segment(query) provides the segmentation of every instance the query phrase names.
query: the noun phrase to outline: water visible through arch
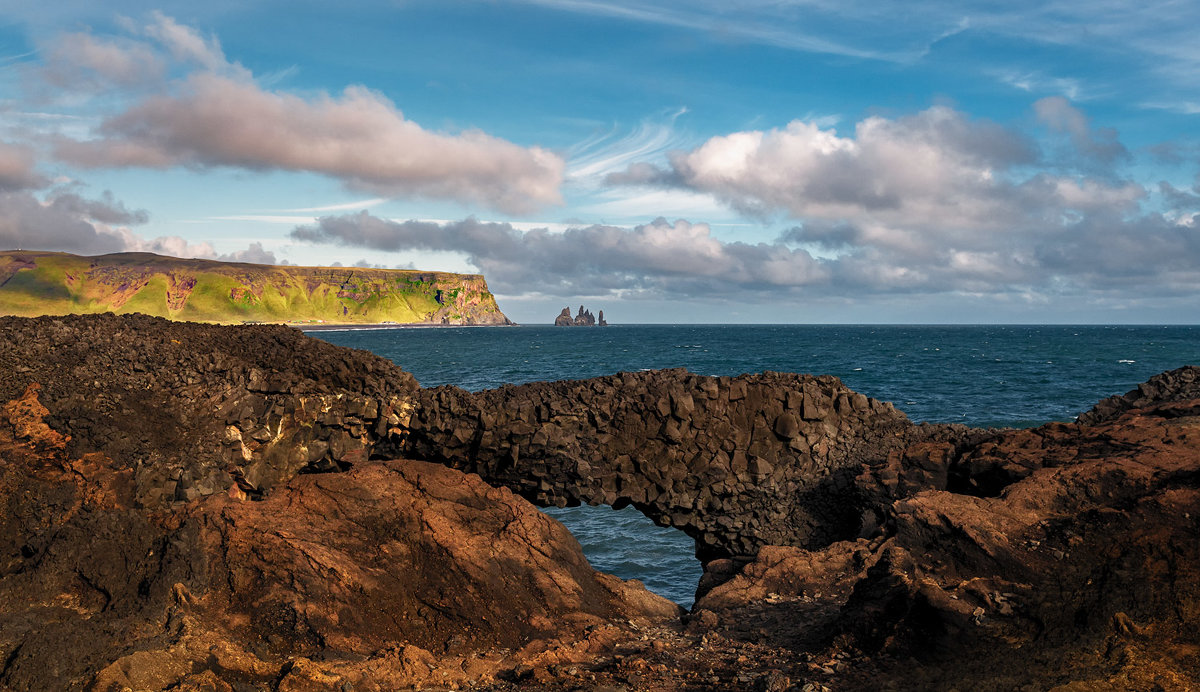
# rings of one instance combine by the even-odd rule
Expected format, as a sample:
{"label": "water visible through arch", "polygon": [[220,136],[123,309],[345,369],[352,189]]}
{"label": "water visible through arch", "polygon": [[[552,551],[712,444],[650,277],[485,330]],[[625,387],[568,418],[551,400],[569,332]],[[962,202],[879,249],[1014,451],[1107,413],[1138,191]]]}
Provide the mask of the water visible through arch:
{"label": "water visible through arch", "polygon": [[695,557],[695,543],[689,536],[674,528],[657,526],[653,521],[631,506],[617,511],[607,506],[582,506],[566,508],[542,508],[543,512],[564,524],[581,544],[583,551],[593,568],[620,578],[641,580],[649,590],[690,609],[702,571],[700,563]]}

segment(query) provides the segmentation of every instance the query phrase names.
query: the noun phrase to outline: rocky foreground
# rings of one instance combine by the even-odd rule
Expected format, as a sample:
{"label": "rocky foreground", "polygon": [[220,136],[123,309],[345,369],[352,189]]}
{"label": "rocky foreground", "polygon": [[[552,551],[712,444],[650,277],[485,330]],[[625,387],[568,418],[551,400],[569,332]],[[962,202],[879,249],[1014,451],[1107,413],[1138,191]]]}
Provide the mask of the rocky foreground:
{"label": "rocky foreground", "polygon": [[[282,327],[225,328],[110,316],[0,320],[0,684],[7,689],[183,690],[520,689],[848,689],[1195,689],[1200,682],[1200,367],[1181,368],[1099,404],[1076,423],[1007,432],[914,424],[890,406],[851,392],[834,378],[778,374],[715,378],[668,371],[468,393],[452,388],[425,390],[387,360],[326,344]],[[706,570],[690,614],[641,587],[591,570],[572,536],[529,502],[628,504],[693,536]]]}

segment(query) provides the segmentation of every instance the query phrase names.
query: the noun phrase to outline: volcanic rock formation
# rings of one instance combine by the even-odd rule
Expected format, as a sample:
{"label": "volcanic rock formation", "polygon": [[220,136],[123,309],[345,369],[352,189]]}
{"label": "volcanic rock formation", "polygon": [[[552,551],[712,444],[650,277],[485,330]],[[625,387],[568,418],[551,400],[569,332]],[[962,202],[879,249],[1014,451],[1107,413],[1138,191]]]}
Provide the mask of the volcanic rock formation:
{"label": "volcanic rock formation", "polygon": [[696,539],[701,559],[752,555],[763,545],[819,546],[857,534],[860,513],[854,501],[854,478],[865,459],[885,459],[891,450],[924,438],[969,438],[981,435],[960,426],[916,426],[890,405],[850,391],[837,378],[777,373],[723,377],[698,376],[680,369],[640,373],[627,373],[581,381],[528,384],[472,393],[451,386],[420,391],[403,448],[406,455],[445,463],[510,488],[537,503],[547,505],[605,504],[619,507],[631,504],[660,524],[678,527]]}
{"label": "volcanic rock formation", "polygon": [[568,307],[564,307],[562,311],[556,318],[554,322],[555,326],[608,326],[604,318],[603,311],[600,311],[598,323],[595,316],[581,305],[575,318],[572,318]]}
{"label": "volcanic rock formation", "polygon": [[[733,579],[716,585],[696,603],[689,627],[694,634],[719,633],[735,639],[767,637],[776,646],[812,654],[843,688],[960,689],[1195,689],[1200,682],[1200,650],[1194,640],[1200,614],[1200,368],[1187,368],[1162,374],[1126,396],[1103,402],[1075,424],[1054,423],[1032,430],[1007,431],[983,443],[957,449],[943,443],[925,443],[891,453],[885,462],[866,465],[854,481],[874,526],[856,541],[840,541],[814,552],[792,547],[767,547]],[[722,582],[736,566],[718,560],[708,564],[708,582]]]}
{"label": "volcanic rock formation", "polygon": [[631,634],[629,628],[678,618],[678,607],[632,583],[592,571],[569,532],[520,498],[444,466],[412,461],[375,462],[340,473],[294,475],[260,502],[249,502],[237,485],[201,500],[174,503],[170,511],[140,506],[136,471],[101,453],[71,454],[67,438],[47,425],[38,385],[30,385],[21,396],[0,408],[0,644],[0,685],[5,689],[231,689],[230,685],[262,689],[396,689],[470,681],[484,683],[529,662],[585,660]]}
{"label": "volcanic rock formation", "polygon": [[[674,370],[467,392],[449,386],[425,391],[387,360],[310,339],[286,327],[219,327],[109,316],[0,320],[0,687],[11,689],[390,689],[414,687],[705,689],[1196,689],[1200,676],[1200,367],[1165,372],[1126,395],[1105,400],[1075,422],[1014,431],[914,424],[889,405],[849,391],[836,378],[770,373],[717,379]],[[681,625],[674,605],[588,567],[572,537],[522,498],[542,504],[628,504],[695,537],[704,568],[696,606]]]}

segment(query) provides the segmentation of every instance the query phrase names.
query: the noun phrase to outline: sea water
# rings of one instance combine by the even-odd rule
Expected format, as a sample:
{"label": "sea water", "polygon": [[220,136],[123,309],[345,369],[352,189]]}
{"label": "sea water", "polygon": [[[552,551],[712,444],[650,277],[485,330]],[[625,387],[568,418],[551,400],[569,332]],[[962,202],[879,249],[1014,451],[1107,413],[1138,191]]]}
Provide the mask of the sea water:
{"label": "sea water", "polygon": [[[1200,326],[992,326],[616,325],[603,328],[566,328],[546,326],[388,329],[313,332],[315,336],[340,345],[373,351],[413,373],[422,386],[455,385],[472,391],[539,380],[579,379],[627,371],[682,367],[699,374],[720,375],[776,371],[837,375],[851,389],[894,404],[916,422],[955,422],[980,427],[1023,427],[1072,419],[1106,396],[1124,393],[1158,372],[1200,362]],[[633,509],[581,508],[545,509],[571,529],[595,568],[628,579],[639,578],[652,590],[689,607],[700,572],[691,540],[675,529],[659,527]]]}

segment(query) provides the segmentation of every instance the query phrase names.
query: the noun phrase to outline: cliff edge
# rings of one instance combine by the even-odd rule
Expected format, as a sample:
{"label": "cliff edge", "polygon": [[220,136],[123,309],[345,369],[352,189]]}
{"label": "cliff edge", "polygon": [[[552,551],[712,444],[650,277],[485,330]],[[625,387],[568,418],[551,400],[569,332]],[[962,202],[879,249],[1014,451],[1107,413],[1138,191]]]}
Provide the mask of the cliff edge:
{"label": "cliff edge", "polygon": [[173,320],[228,324],[255,322],[468,325],[499,325],[512,324],[499,308],[482,275],[345,267],[307,267],[263,265],[177,258],[145,253],[120,253],[90,257],[57,252],[0,251],[0,315],[25,316],[112,313],[141,313]]}

